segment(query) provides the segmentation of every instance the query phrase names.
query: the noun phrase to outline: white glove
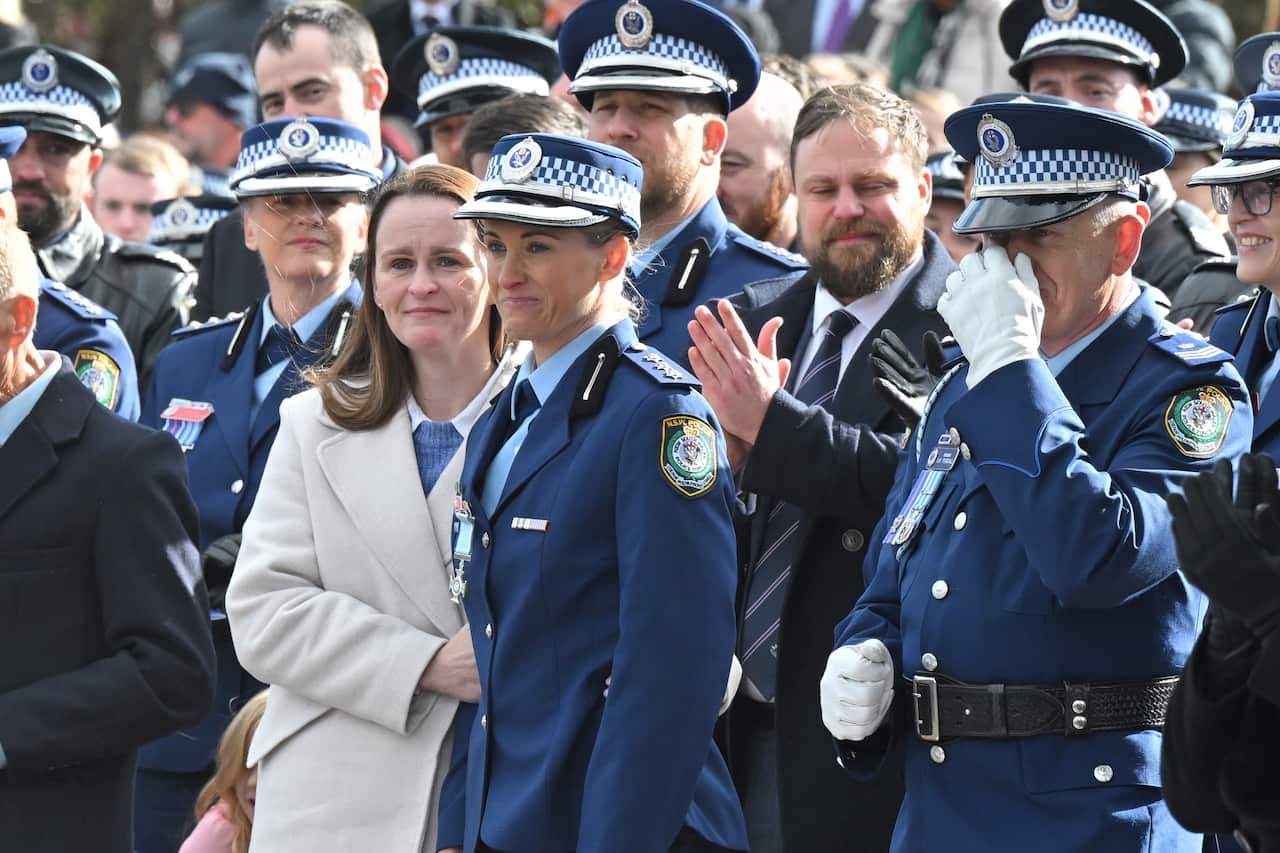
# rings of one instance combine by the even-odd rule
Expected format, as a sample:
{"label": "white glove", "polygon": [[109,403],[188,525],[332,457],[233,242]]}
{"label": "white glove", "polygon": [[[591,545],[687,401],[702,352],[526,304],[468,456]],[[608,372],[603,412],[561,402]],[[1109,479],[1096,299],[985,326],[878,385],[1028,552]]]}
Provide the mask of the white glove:
{"label": "white glove", "polygon": [[823,723],[831,734],[838,740],[860,741],[873,734],[879,727],[892,704],[894,671],[889,651],[879,639],[870,639],[853,646],[842,646],[831,653],[820,686],[820,700]]}
{"label": "white glove", "polygon": [[1039,357],[1044,310],[1031,260],[1020,252],[1012,265],[1004,248],[990,247],[980,253],[973,253],[962,259],[959,269],[948,276],[945,291],[938,304],[938,312],[946,321],[969,363],[967,383],[970,390],[999,368],[1017,361]]}

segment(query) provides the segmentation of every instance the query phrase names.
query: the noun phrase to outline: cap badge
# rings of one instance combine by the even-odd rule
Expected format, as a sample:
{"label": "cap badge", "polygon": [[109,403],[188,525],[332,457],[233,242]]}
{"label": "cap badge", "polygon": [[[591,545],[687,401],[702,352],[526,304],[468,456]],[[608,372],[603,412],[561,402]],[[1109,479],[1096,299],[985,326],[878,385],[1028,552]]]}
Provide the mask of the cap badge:
{"label": "cap badge", "polygon": [[1280,41],[1273,41],[1267,48],[1263,55],[1261,79],[1265,85],[1271,89],[1280,88]]}
{"label": "cap badge", "polygon": [[305,119],[298,119],[285,126],[278,139],[278,149],[289,159],[304,159],[317,151],[320,144],[320,133],[314,125]]}
{"label": "cap badge", "polygon": [[1224,148],[1237,148],[1244,142],[1254,122],[1255,108],[1251,101],[1245,100],[1240,105],[1233,119],[1230,131],[1224,143]]}
{"label": "cap badge", "polygon": [[1043,6],[1046,16],[1051,20],[1058,23],[1063,23],[1071,21],[1079,11],[1079,0],[1043,0]]}
{"label": "cap badge", "polygon": [[521,183],[530,177],[538,167],[542,157],[542,150],[536,141],[530,137],[518,143],[509,150],[501,162],[501,176],[504,181],[515,183]]}
{"label": "cap badge", "polygon": [[645,47],[652,38],[654,22],[651,11],[636,0],[629,0],[618,9],[615,18],[616,33],[623,46],[629,49],[640,49]]}
{"label": "cap badge", "polygon": [[430,35],[425,44],[424,49],[425,57],[430,70],[434,75],[442,77],[452,74],[457,70],[460,60],[460,54],[457,44],[449,37],[437,32]]}
{"label": "cap badge", "polygon": [[44,49],[38,49],[26,58],[23,64],[21,73],[24,86],[34,92],[42,94],[50,90],[56,86],[58,81],[57,64],[55,57]]}
{"label": "cap badge", "polygon": [[1012,130],[1007,124],[988,114],[984,114],[978,126],[979,149],[983,157],[996,166],[1004,166],[1016,158],[1018,151]]}
{"label": "cap badge", "polygon": [[184,227],[192,223],[198,215],[193,204],[185,198],[177,198],[165,208],[165,214],[174,227]]}

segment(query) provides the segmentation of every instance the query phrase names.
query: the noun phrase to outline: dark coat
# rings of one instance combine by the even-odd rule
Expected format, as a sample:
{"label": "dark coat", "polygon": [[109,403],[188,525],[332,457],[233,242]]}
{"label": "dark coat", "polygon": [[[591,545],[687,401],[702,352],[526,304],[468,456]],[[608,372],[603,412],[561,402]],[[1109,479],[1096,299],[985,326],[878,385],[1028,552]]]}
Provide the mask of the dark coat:
{"label": "dark coat", "polygon": [[1181,680],[1169,702],[1164,733],[1161,772],[1164,797],[1172,814],[1187,828],[1197,832],[1226,833],[1238,830],[1254,853],[1280,852],[1280,810],[1276,807],[1274,769],[1280,757],[1280,639],[1274,636],[1253,654],[1252,673],[1245,684],[1217,687],[1205,669],[1212,665],[1203,633],[1189,659]]}
{"label": "dark coat", "polygon": [[196,549],[197,515],[187,489],[183,455],[171,437],[131,424],[99,406],[64,359],[63,368],[0,452],[0,646],[10,651],[0,656],[0,739],[8,764],[0,774],[0,846],[7,850],[56,853],[74,850],[127,853],[132,850],[133,769],[139,745],[193,723],[209,712],[212,697],[213,653]]}
{"label": "dark coat", "polygon": [[[935,309],[947,275],[956,268],[936,237],[927,232],[923,264],[875,329],[871,329],[843,374],[831,415],[820,407],[806,407],[785,391],[774,396],[739,487],[760,496],[741,551],[748,560],[761,546],[764,522],[775,499],[785,499],[810,510],[797,534],[798,549],[779,632],[777,714],[780,800],[784,841],[787,851],[887,850],[902,794],[901,780],[890,775],[873,784],[855,783],[838,768],[831,738],[819,718],[818,687],[837,625],[864,590],[861,568],[868,538],[881,515],[894,477],[904,425],[872,387],[870,344],[884,327],[893,329],[921,359],[920,342],[925,331],[945,332],[945,325]],[[808,344],[817,278],[812,272],[788,288],[762,281],[734,299],[753,338],[769,317],[784,317],[777,344],[780,356],[799,360]],[[736,775],[749,764],[734,733],[737,725],[732,707],[728,713],[729,756]],[[744,580],[739,585],[740,598],[746,593]]]}

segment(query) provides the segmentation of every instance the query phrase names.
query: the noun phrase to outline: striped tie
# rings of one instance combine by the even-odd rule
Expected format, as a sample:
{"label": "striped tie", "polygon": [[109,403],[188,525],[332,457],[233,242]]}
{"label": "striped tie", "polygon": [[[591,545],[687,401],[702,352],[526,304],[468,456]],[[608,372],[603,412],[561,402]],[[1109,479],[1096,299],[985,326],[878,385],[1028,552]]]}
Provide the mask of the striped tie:
{"label": "striped tie", "polygon": [[[739,649],[739,656],[748,677],[766,699],[772,700],[776,694],[777,678],[777,637],[795,552],[795,535],[806,512],[793,504],[777,501],[773,506],[766,523],[760,551],[752,563],[747,584],[747,603]],[[842,343],[857,321],[850,314],[842,310],[834,312],[828,317],[809,368],[805,375],[794,387],[794,396],[804,404],[831,409],[840,376]]]}

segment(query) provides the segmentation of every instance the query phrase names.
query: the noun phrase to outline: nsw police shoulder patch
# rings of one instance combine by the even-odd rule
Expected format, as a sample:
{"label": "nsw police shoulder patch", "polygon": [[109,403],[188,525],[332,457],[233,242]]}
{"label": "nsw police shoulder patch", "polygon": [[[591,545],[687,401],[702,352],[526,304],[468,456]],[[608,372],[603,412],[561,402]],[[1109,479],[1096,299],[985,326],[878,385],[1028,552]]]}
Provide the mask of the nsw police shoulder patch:
{"label": "nsw police shoulder patch", "polygon": [[76,352],[73,362],[73,369],[82,384],[92,392],[99,403],[109,409],[113,409],[119,396],[120,368],[110,356],[98,350],[82,349]]}
{"label": "nsw police shoulder patch", "polygon": [[718,473],[717,435],[714,429],[702,419],[686,415],[676,415],[663,419],[660,452],[660,467],[665,478],[678,492],[687,497],[696,497],[708,491],[716,482]]}
{"label": "nsw police shoulder patch", "polygon": [[1194,458],[1208,458],[1217,452],[1223,444],[1234,409],[1231,401],[1222,390],[1214,386],[1199,386],[1176,395],[1170,403],[1165,416],[1165,426],[1176,447],[1183,455]]}

